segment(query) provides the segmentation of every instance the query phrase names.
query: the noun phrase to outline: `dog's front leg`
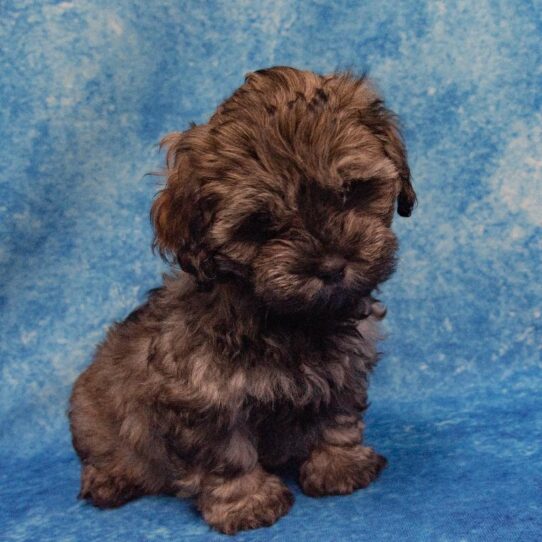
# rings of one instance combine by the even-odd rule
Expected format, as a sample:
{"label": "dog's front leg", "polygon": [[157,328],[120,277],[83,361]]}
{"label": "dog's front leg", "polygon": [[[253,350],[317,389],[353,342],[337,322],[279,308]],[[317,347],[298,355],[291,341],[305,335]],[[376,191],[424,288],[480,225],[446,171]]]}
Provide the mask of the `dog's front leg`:
{"label": "dog's front leg", "polygon": [[220,453],[215,455],[218,461],[211,469],[212,474],[205,476],[196,502],[206,522],[216,529],[227,534],[233,534],[241,530],[251,529],[271,525],[288,512],[295,499],[287,487],[279,478],[264,471],[258,462],[256,450],[248,436],[235,429],[220,447]]}
{"label": "dog's front leg", "polygon": [[366,447],[361,444],[363,429],[363,424],[357,415],[341,414],[322,422],[320,438],[307,459],[302,465],[300,471],[300,484],[304,493],[311,496],[349,494],[358,489],[367,487],[378,475],[387,462],[385,458],[375,452],[372,448]]}

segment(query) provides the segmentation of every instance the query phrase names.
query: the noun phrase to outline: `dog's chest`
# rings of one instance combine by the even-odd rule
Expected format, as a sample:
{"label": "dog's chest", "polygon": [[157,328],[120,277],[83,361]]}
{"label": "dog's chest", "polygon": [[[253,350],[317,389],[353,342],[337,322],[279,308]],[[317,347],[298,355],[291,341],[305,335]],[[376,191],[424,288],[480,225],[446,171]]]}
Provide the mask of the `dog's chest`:
{"label": "dog's chest", "polygon": [[359,337],[353,337],[345,334],[311,335],[293,332],[287,335],[262,335],[258,341],[250,344],[245,356],[244,374],[246,379],[246,392],[249,398],[264,404],[284,404],[288,408],[303,408],[309,405],[329,404],[335,395],[348,388],[352,388],[357,380],[359,383],[367,369],[367,360],[363,354]]}
{"label": "dog's chest", "polygon": [[252,411],[249,420],[249,426],[256,438],[259,460],[263,465],[270,466],[283,464],[291,458],[301,458],[306,456],[313,447],[319,436],[320,421],[325,417],[326,407],[314,407],[310,405],[303,408],[295,408],[288,400],[272,405],[260,405]]}

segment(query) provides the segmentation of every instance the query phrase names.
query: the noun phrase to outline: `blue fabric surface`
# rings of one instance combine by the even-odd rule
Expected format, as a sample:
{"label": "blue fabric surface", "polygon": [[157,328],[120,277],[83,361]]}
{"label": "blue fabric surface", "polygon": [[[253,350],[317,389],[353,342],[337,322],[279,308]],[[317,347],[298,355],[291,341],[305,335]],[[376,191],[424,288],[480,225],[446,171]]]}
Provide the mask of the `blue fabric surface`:
{"label": "blue fabric surface", "polygon": [[79,2],[21,1],[0,4],[0,365],[0,540],[219,540],[227,537],[211,532],[188,502],[165,497],[141,499],[115,511],[101,512],[76,500],[79,469],[70,441],[65,412],[70,387],[110,323],[128,314],[159,281],[163,265],[150,253],[149,205],[159,181],[144,175],[161,167],[155,144],[163,134],[205,121],[216,105],[241,83],[245,72],[278,63],[325,72],[340,68],[368,69],[403,122],[419,204],[413,218],[395,221],[401,244],[401,266],[380,296],[389,307],[384,357],[372,380],[367,438],[391,463],[376,484],[352,496],[316,500],[300,495],[292,472],[286,475],[298,498],[291,513],[273,527],[239,535],[238,540],[310,540],[533,541],[542,539],[542,282],[542,110],[542,5],[539,1],[445,2],[415,0],[402,2],[302,1],[185,2],[132,0]]}

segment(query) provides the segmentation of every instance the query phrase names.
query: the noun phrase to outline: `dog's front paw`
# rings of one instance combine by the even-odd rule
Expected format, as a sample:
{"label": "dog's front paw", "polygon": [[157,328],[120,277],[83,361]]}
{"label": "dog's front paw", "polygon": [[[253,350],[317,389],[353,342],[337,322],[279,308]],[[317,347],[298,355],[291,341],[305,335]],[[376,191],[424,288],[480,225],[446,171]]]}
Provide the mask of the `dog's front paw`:
{"label": "dog's front paw", "polygon": [[225,482],[203,492],[198,499],[198,506],[206,522],[218,531],[227,534],[234,534],[239,531],[267,526],[271,525],[288,512],[294,501],[293,496],[287,487],[278,477],[269,474],[260,469],[256,469],[252,472],[236,479]]}
{"label": "dog's front paw", "polygon": [[358,489],[364,488],[377,478],[380,472],[387,464],[387,460],[370,448],[359,445],[352,447],[344,447],[328,445],[314,450],[300,469],[300,484],[304,493],[310,496],[339,495],[349,494]]}

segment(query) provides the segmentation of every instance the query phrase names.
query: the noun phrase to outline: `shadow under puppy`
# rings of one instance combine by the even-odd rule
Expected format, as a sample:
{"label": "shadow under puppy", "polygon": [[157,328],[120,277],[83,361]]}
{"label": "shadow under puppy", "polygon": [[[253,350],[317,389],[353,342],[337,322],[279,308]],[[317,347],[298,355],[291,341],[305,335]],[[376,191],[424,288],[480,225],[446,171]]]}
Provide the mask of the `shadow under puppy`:
{"label": "shadow under puppy", "polygon": [[409,216],[415,202],[403,143],[395,121],[367,79],[343,72],[324,76],[287,67],[275,67],[248,74],[243,85],[215,111],[209,122],[166,137],[162,142],[167,148],[166,186],[155,198],[151,213],[159,252],[181,264],[183,271],[165,278],[164,285],[151,293],[146,303],[110,330],[89,368],[75,382],[69,410],[74,446],[83,462],[81,496],[101,507],[114,507],[140,495],[166,492],[195,497],[205,521],[226,534],[271,524],[289,510],[294,498],[284,483],[264,469],[293,460],[300,464],[300,486],[307,495],[347,494],[372,482],[387,461],[362,443],[361,413],[366,407],[367,376],[376,361],[377,322],[384,314],[370,293],[393,273],[397,243],[391,227],[396,202],[399,214]]}

